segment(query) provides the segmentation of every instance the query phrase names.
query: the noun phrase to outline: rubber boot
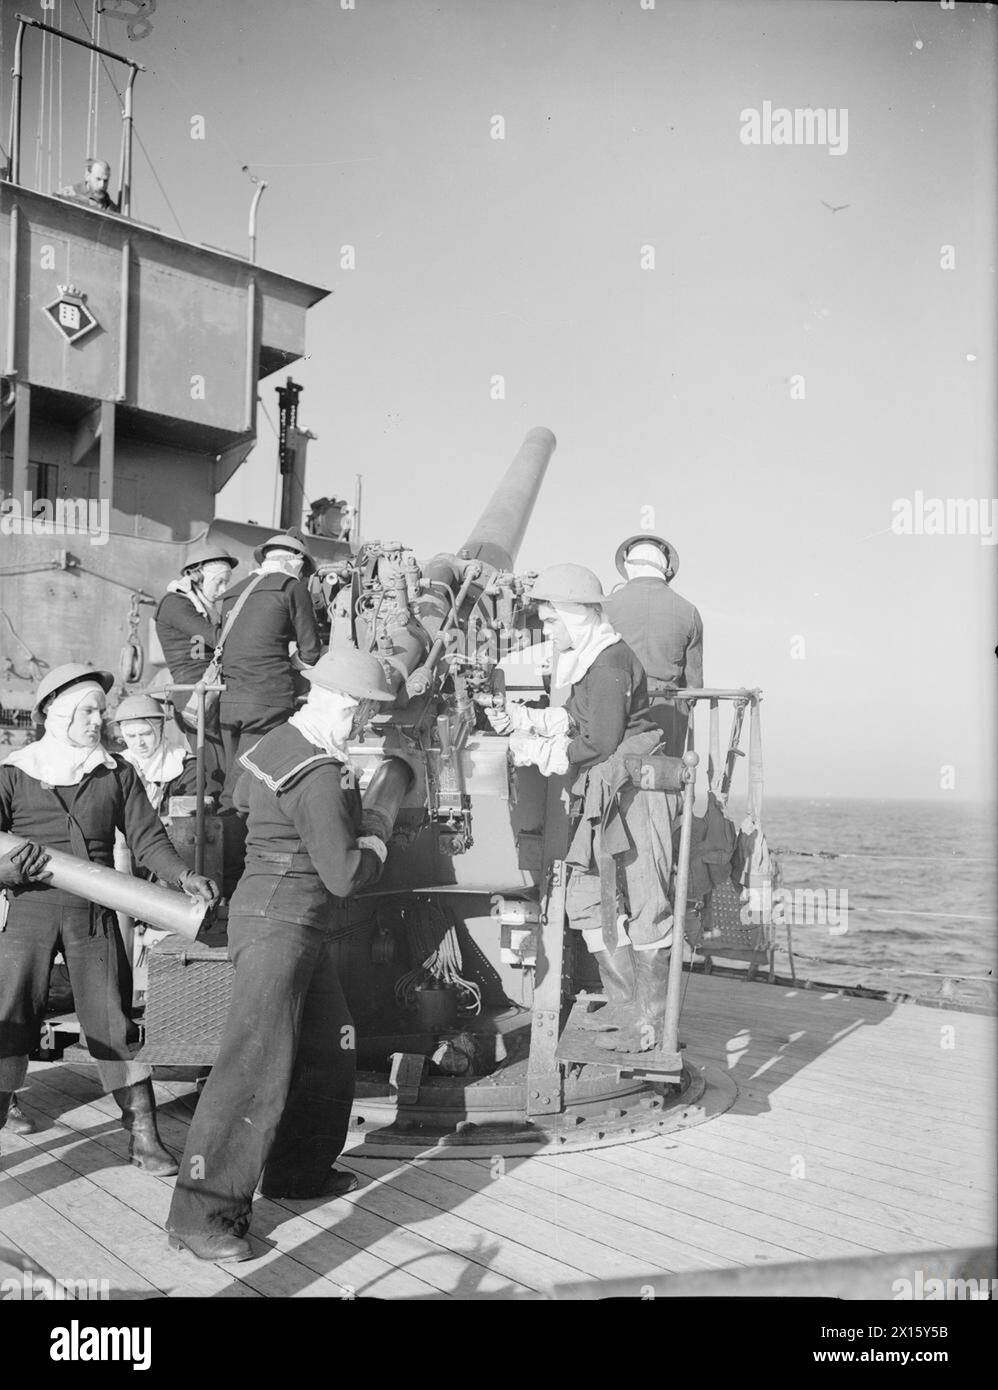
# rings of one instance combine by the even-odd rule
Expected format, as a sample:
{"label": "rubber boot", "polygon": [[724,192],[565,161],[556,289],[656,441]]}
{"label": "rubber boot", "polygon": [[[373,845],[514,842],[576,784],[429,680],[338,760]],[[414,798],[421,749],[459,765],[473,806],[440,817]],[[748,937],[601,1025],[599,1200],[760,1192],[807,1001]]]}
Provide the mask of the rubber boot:
{"label": "rubber boot", "polygon": [[15,1092],[10,1101],[6,1122],[6,1127],[13,1133],[24,1135],[36,1133],[38,1127],[20,1108]]}
{"label": "rubber boot", "polygon": [[147,1079],[141,1082],[114,1090],[112,1094],[121,1109],[124,1130],[130,1134],[129,1160],[143,1171],[156,1176],[168,1176],[177,1174],[179,1170],[178,1162],[162,1144],[157,1130],[155,1099],[151,1080]]}
{"label": "rubber boot", "polygon": [[605,1005],[581,1018],[578,1025],[584,1031],[606,1031],[620,1026],[622,1019],[626,1022],[626,1006],[633,1002],[635,995],[635,977],[634,954],[629,944],[610,951],[606,949],[593,953],[598,966],[601,980],[607,1000]]}
{"label": "rubber boot", "polygon": [[636,994],[635,1003],[624,1026],[595,1040],[597,1046],[606,1050],[633,1053],[653,1051],[662,1044],[671,951],[670,947],[662,947],[652,951],[634,951]]}
{"label": "rubber boot", "polygon": [[14,1092],[8,1092],[0,1091],[0,1130],[3,1129],[8,1116],[9,1109],[11,1102],[14,1098]]}

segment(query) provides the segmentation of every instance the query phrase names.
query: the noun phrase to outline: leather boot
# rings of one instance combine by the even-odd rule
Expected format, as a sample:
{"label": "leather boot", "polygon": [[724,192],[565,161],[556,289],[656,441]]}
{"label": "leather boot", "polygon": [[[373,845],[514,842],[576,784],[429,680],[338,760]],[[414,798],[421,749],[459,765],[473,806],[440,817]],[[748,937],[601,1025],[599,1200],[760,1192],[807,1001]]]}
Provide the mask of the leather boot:
{"label": "leather boot", "polygon": [[8,1092],[0,1091],[0,1130],[3,1129],[8,1116],[9,1107],[14,1097],[14,1092]]}
{"label": "leather boot", "polygon": [[595,1040],[597,1046],[606,1050],[633,1053],[653,1051],[662,1043],[671,950],[668,946],[651,951],[634,951],[636,997],[634,1006],[627,1011],[628,1017],[624,1026]]}
{"label": "leather boot", "polygon": [[123,1128],[130,1134],[129,1157],[131,1162],[145,1172],[159,1177],[178,1174],[179,1166],[172,1154],[162,1145],[157,1129],[155,1099],[151,1080],[147,1079],[141,1082],[114,1090],[112,1094],[122,1111]]}
{"label": "leather boot", "polygon": [[620,1026],[622,1013],[626,1022],[626,1006],[631,1004],[635,995],[635,977],[634,954],[630,945],[616,947],[612,952],[606,949],[594,953],[604,991],[607,997],[606,1004],[594,1011],[583,1016],[578,1025],[584,1031],[606,1031]]}
{"label": "leather boot", "polygon": [[19,1107],[16,1092],[11,1097],[5,1126],[12,1132],[18,1134],[32,1134],[37,1132],[37,1126]]}
{"label": "leather boot", "polygon": [[204,1261],[217,1262],[241,1261],[253,1258],[252,1248],[249,1241],[232,1233],[208,1232],[185,1234],[174,1232],[168,1232],[168,1244],[170,1248],[180,1251],[187,1252]]}

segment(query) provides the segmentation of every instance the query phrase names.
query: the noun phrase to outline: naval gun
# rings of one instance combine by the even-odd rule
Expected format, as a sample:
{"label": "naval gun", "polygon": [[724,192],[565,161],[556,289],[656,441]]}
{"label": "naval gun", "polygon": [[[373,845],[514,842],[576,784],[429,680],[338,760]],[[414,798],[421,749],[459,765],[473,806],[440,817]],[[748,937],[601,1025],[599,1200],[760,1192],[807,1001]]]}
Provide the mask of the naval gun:
{"label": "naval gun", "polygon": [[[378,801],[409,788],[400,804],[424,807],[440,853],[456,857],[473,847],[472,787],[483,771],[481,742],[469,755],[468,742],[483,720],[475,712],[489,705],[501,707],[506,696],[501,658],[529,641],[526,601],[529,580],[512,569],[556,442],[549,429],[532,428],[465,543],[455,552],[436,555],[422,567],[409,545],[366,543],[352,561],[320,569],[320,582],[336,582],[339,590],[330,603],[331,645],[343,642],[371,651],[381,661],[396,703],[375,722],[372,742],[353,751],[365,765],[375,750],[389,761],[378,769]],[[502,786],[493,765],[487,787]]]}
{"label": "naval gun", "polygon": [[[388,857],[378,882],[339,908],[337,927],[340,976],[356,1027],[359,1077],[352,1124],[366,1154],[455,1156],[620,1143],[679,1122],[704,1085],[675,1055],[657,1054],[654,1066],[623,1066],[591,1044],[565,1043],[578,991],[600,989],[592,958],[564,928],[569,779],[511,765],[508,738],[494,732],[485,714],[516,688],[547,698],[530,651],[540,637],[529,600],[533,575],[516,570],[519,549],[556,445],[550,430],[531,429],[462,546],[422,562],[408,543],[370,541],[319,564],[316,580],[332,646],[352,644],[378,656],[395,697],[348,750],[366,809],[388,839]],[[165,941],[150,956],[143,1061],[210,1064],[217,1052],[232,984],[222,939],[208,935],[201,942]]]}

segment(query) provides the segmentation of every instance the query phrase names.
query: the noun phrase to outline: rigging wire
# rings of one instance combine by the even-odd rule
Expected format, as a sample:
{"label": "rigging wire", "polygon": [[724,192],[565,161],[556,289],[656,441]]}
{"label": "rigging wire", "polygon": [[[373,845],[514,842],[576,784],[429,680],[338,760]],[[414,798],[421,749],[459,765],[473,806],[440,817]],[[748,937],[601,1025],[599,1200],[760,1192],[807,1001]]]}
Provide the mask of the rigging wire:
{"label": "rigging wire", "polygon": [[54,96],[56,60],[56,48],[61,52],[61,43],[56,43],[54,37],[49,47],[48,98],[48,131],[47,154],[46,191],[52,192],[52,156],[54,113]]}
{"label": "rigging wire", "polygon": [[[93,157],[96,157],[96,147],[98,142],[99,128],[99,67],[95,61],[94,68],[93,105]],[[100,24],[101,12],[99,0],[93,0],[93,6],[92,41],[96,44],[100,44]],[[105,62],[105,71],[108,71]],[[100,59],[104,63],[102,55]],[[95,54],[95,58],[99,56]]]}
{"label": "rigging wire", "polygon": [[[159,176],[155,164],[149,154],[137,125],[133,118],[132,127],[133,135],[142,151],[154,179],[178,228],[182,239],[188,240],[187,235]],[[109,82],[123,108],[123,98],[103,55],[91,54],[99,58]],[[78,2],[74,0],[74,5],[88,35],[92,42],[96,41],[87,26]],[[96,127],[93,138],[96,142]]]}
{"label": "rigging wire", "polygon": [[[63,158],[63,47],[61,42],[58,46],[58,127],[57,150],[57,185],[61,191],[64,185]],[[63,29],[63,0],[59,0],[59,28]]]}

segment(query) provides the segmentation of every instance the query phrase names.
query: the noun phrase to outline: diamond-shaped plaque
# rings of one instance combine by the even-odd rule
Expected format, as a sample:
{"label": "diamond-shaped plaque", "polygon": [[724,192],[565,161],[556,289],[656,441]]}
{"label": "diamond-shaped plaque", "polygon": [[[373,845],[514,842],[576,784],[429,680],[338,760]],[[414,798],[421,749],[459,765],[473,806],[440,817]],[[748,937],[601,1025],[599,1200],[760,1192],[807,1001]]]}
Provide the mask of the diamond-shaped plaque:
{"label": "diamond-shaped plaque", "polygon": [[67,342],[74,343],[99,326],[95,317],[85,303],[86,296],[82,294],[73,285],[58,285],[59,293],[57,298],[43,308],[50,320]]}

